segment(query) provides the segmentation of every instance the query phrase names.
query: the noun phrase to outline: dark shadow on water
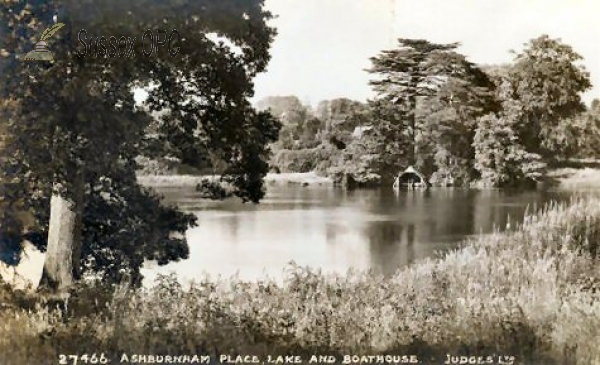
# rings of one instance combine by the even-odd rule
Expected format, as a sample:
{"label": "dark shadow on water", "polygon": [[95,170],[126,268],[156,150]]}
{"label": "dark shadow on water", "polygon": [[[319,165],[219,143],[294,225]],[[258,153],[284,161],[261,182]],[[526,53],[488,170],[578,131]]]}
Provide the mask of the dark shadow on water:
{"label": "dark shadow on water", "polygon": [[436,252],[440,253],[460,246],[465,239],[480,234],[490,233],[497,229],[503,230],[509,227],[513,228],[522,222],[526,213],[533,213],[551,201],[564,201],[571,195],[543,190],[502,189],[477,190],[454,188],[433,188],[426,190],[396,191],[383,189],[373,194],[368,208],[370,212],[387,216],[387,219],[369,223],[364,230],[364,235],[369,247],[371,267],[377,272],[386,275],[392,275],[399,269],[427,257],[437,257]]}

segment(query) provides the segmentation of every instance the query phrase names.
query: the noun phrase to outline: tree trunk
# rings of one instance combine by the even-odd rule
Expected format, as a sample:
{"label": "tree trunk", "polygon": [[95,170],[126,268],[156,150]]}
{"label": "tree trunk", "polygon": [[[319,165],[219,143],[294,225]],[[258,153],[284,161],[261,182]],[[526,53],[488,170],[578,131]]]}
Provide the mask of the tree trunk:
{"label": "tree trunk", "polygon": [[66,289],[79,279],[80,275],[81,243],[81,239],[83,204],[83,174],[77,174],[74,180],[73,188],[69,199],[55,193],[51,196],[50,209],[50,215],[47,250],[41,279],[39,287],[54,291]]}
{"label": "tree trunk", "polygon": [[[410,94],[409,99],[409,110],[408,114],[411,131],[411,135],[410,137],[412,145],[409,152],[410,154],[409,156],[410,166],[417,166],[417,160],[418,148],[416,139],[417,133],[417,126],[416,113],[417,101],[416,96]],[[417,90],[417,83],[413,81],[414,85],[413,88]]]}

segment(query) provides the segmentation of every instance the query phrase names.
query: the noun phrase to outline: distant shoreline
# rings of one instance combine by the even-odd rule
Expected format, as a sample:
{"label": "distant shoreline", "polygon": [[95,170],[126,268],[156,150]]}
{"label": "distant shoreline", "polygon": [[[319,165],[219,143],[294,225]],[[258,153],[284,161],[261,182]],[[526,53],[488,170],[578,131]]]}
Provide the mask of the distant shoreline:
{"label": "distant shoreline", "polygon": [[[563,168],[553,169],[548,172],[548,177],[556,181],[558,188],[570,190],[583,190],[600,189],[600,168]],[[270,186],[277,185],[329,186],[333,186],[334,183],[332,178],[321,176],[312,171],[305,173],[268,173],[265,177],[265,183]],[[138,175],[138,182],[143,185],[149,187],[194,187],[206,179],[212,180],[220,177],[215,175],[205,175],[201,176],[191,175]]]}
{"label": "distant shoreline", "polygon": [[600,189],[600,168],[591,168],[562,168],[551,170],[548,174],[549,177],[555,179],[558,183],[558,187],[562,189],[575,190],[589,190]]}
{"label": "distant shoreline", "polygon": [[[142,185],[150,187],[165,187],[169,186],[188,187],[194,187],[206,179],[215,180],[220,176],[212,175],[195,176],[193,175],[138,175],[138,182]],[[306,173],[268,173],[265,178],[265,183],[269,185],[281,185],[285,184],[296,185],[320,185],[322,186],[333,185],[333,181],[331,178],[320,176],[313,172]]]}

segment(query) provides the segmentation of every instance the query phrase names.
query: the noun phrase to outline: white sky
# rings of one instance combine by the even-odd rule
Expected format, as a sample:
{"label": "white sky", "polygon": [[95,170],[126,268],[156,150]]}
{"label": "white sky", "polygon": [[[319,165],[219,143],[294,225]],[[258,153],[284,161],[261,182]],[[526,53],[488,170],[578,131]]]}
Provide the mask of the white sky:
{"label": "white sky", "polygon": [[266,0],[266,7],[279,17],[272,22],[279,32],[272,49],[272,58],[267,71],[256,78],[255,101],[274,95],[296,95],[303,101],[315,105],[321,100],[342,97],[363,101],[374,95],[368,85],[369,75],[362,70],[370,66],[369,57],[374,56],[381,50],[395,48],[397,38],[422,38],[438,43],[460,42],[462,46],[458,51],[464,54],[473,62],[484,64],[496,64],[509,62],[513,59],[508,50],[522,50],[525,42],[546,33],[553,38],[560,38],[584,57],[584,65],[591,74],[594,89],[584,95],[584,100],[589,103],[593,98],[600,98],[600,0]]}

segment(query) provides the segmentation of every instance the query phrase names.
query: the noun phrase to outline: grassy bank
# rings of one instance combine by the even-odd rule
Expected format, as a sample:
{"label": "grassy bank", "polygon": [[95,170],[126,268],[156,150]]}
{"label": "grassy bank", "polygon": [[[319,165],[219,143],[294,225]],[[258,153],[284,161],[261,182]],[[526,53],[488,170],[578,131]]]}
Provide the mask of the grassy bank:
{"label": "grassy bank", "polygon": [[579,191],[600,189],[600,168],[595,167],[593,168],[589,167],[579,168],[566,167],[566,168],[555,169],[549,173],[549,177],[553,178],[557,180],[560,188],[571,190],[577,190]]}
{"label": "grassy bank", "polygon": [[418,355],[422,363],[443,363],[446,353],[458,355],[515,355],[517,364],[600,364],[600,276],[598,258],[600,239],[600,199],[574,201],[571,205],[554,205],[526,219],[524,226],[512,232],[481,237],[438,260],[430,260],[412,266],[387,279],[366,273],[350,273],[344,277],[326,275],[291,266],[284,287],[268,281],[248,283],[233,279],[221,281],[207,280],[183,289],[172,277],[161,277],[152,289],[136,291],[122,287],[114,294],[95,288],[83,288],[65,304],[57,299],[42,305],[37,297],[7,289],[0,292],[0,364],[57,364],[58,354],[106,353],[118,364],[121,354],[254,354],[334,355],[391,354]]}

